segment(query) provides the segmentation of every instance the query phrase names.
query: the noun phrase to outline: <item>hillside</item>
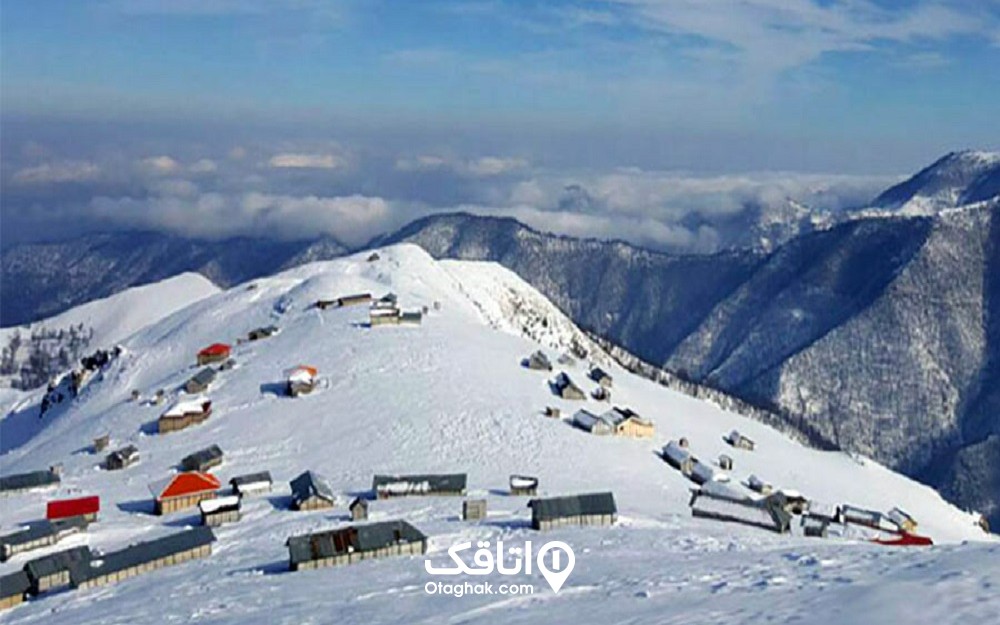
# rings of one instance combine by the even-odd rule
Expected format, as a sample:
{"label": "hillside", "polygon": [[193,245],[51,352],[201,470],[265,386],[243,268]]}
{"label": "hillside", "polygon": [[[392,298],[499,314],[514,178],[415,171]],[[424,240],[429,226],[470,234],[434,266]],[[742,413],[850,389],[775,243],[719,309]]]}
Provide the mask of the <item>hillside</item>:
{"label": "hillside", "polygon": [[[212,556],[94,590],[59,593],[16,608],[0,617],[7,623],[44,623],[54,615],[67,624],[105,623],[110,609],[120,621],[137,624],[195,620],[217,623],[323,622],[332,616],[344,623],[581,621],[688,622],[707,613],[729,623],[757,623],[764,614],[784,621],[807,612],[816,623],[841,623],[846,605],[884,621],[936,622],[940,617],[983,620],[1000,608],[992,583],[1000,567],[998,544],[974,526],[974,517],[945,503],[937,493],[867,459],[803,447],[769,428],[629,374],[617,367],[548,301],[516,276],[492,263],[438,262],[414,245],[380,249],[381,259],[368,263],[366,254],[301,267],[206,297],[127,338],[124,352],[71,403],[50,411],[23,444],[0,457],[4,474],[63,463],[63,483],[54,492],[18,494],[4,500],[4,530],[42,516],[46,499],[84,492],[102,495],[101,521],[59,546],[86,543],[105,552],[198,522],[190,513],[153,517],[147,484],[169,475],[183,456],[215,443],[225,451],[225,463],[214,472],[225,482],[239,474],[268,469],[275,478],[275,493],[246,502],[243,521],[219,528]],[[370,561],[351,566],[289,573],[285,540],[293,534],[346,524],[348,500],[367,491],[377,473],[468,472],[470,495],[488,500],[489,518],[475,525],[459,520],[460,500],[449,496],[372,501],[371,520],[405,518],[431,537],[428,556],[437,566],[448,564],[447,548],[461,540],[564,540],[576,551],[576,569],[557,596],[536,573],[523,579],[536,586],[533,597],[471,595],[453,599],[425,594],[428,575],[420,556]],[[908,510],[940,547],[900,550],[853,541],[774,534],[749,527],[690,517],[689,481],[654,454],[666,441],[683,435],[706,461],[726,452],[734,458],[733,482],[754,474],[819,501]],[[552,396],[548,374],[520,367],[521,358],[542,347],[555,359],[574,345],[589,356],[563,368],[584,387],[587,361],[598,361],[614,375],[613,400],[653,420],[658,431],[651,441],[592,436],[540,413],[549,404],[568,415],[581,405],[600,411],[598,402],[570,402]],[[214,413],[208,421],[175,434],[153,435],[151,425],[164,408],[127,401],[131,390],[175,389],[193,373],[195,352],[216,340],[234,343],[248,331],[271,323],[281,327],[277,336],[234,345],[235,368],[222,372],[209,391]],[[560,528],[541,535],[527,528],[526,498],[505,495],[510,474],[538,475],[543,495],[613,490],[621,516],[614,527]],[[397,294],[403,309],[427,307],[429,312],[417,327],[368,327],[365,306],[317,310],[315,300],[364,291]],[[333,510],[288,512],[288,481],[308,468],[327,476],[339,499]],[[116,473],[98,470],[99,458],[86,451],[91,438],[110,431],[114,448],[131,442],[140,449],[141,463]],[[284,370],[302,362],[318,367],[321,380],[313,394],[293,399],[279,395]],[[758,442],[755,452],[732,450],[721,438],[735,427]],[[0,420],[0,436],[26,423],[15,413]],[[0,574],[23,567],[27,553],[0,565]]]}

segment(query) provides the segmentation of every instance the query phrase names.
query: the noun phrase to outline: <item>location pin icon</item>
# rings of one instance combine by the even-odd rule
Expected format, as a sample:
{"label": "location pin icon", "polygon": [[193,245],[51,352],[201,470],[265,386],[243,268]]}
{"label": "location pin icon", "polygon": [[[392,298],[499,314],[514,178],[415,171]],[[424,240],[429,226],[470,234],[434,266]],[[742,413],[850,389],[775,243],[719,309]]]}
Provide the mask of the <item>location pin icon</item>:
{"label": "location pin icon", "polygon": [[[552,541],[545,544],[537,553],[536,562],[537,567],[554,592],[558,593],[561,588],[571,573],[575,565],[575,554],[569,545],[560,541]],[[545,555],[552,550],[552,568],[548,567],[545,560]]]}

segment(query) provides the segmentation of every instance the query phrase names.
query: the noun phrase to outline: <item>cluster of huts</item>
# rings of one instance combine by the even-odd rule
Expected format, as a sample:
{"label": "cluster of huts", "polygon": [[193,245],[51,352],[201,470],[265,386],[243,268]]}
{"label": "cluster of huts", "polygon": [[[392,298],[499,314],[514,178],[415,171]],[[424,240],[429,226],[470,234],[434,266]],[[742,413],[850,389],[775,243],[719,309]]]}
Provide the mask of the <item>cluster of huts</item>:
{"label": "cluster of huts", "polygon": [[629,408],[617,406],[599,415],[583,409],[579,410],[574,414],[573,421],[574,426],[595,435],[617,436],[635,438],[651,438],[655,432],[655,426],[652,421],[645,419]]}

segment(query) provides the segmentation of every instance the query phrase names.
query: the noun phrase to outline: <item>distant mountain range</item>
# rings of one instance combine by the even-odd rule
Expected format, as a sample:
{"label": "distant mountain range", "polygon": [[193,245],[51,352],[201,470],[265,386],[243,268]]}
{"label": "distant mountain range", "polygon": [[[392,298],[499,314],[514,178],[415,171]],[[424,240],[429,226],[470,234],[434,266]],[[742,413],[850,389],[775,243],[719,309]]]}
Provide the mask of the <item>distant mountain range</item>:
{"label": "distant mountain range", "polygon": [[[553,301],[580,326],[618,344],[644,360],[780,413],[823,445],[861,452],[936,487],[949,499],[988,514],[996,527],[1000,521],[1000,156],[989,152],[952,153],[874,199],[871,206],[828,226],[806,232],[775,248],[734,249],[710,255],[673,255],[649,251],[621,242],[573,239],[539,232],[510,219],[454,214],[427,217],[372,242],[373,246],[402,242],[418,243],[436,257],[495,261],[513,270]],[[306,260],[328,259],[345,251],[334,242],[274,243],[246,240],[202,244],[156,235],[111,235],[76,242],[14,248],[3,252],[3,324],[21,322],[138,283],[186,270],[200,271],[219,284],[227,285]]]}

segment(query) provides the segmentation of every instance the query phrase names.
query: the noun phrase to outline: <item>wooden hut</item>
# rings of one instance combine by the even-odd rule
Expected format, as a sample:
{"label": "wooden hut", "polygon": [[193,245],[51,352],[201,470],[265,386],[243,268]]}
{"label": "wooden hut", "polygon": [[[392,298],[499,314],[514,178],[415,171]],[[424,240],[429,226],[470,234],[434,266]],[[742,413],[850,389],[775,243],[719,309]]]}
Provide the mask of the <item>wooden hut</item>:
{"label": "wooden hut", "polygon": [[487,501],[484,499],[476,499],[474,500],[467,500],[463,501],[462,512],[462,519],[468,521],[476,521],[485,519],[487,515]]}
{"label": "wooden hut", "polygon": [[556,527],[571,525],[594,526],[613,525],[617,519],[617,509],[612,492],[595,493],[542,499],[532,499],[528,504],[532,511],[532,527],[537,530],[546,530]]}
{"label": "wooden hut", "polygon": [[272,479],[269,472],[264,471],[256,473],[237,476],[231,479],[229,483],[233,493],[242,497],[255,496],[271,492],[272,488]]}
{"label": "wooden hut", "polygon": [[185,383],[184,388],[185,392],[189,394],[197,394],[206,391],[216,378],[217,374],[216,370],[211,367],[204,367],[193,376]]}
{"label": "wooden hut", "polygon": [[105,450],[109,446],[110,442],[110,434],[104,434],[104,435],[97,437],[93,440],[93,453],[99,453]]}
{"label": "wooden hut", "polygon": [[230,345],[221,343],[214,343],[200,350],[197,355],[197,364],[200,366],[225,361],[230,357],[231,349]]}
{"label": "wooden hut", "polygon": [[388,325],[399,325],[401,311],[396,307],[378,306],[372,306],[369,311],[369,320],[372,327]]}
{"label": "wooden hut", "polygon": [[593,367],[590,371],[589,376],[593,381],[597,383],[602,387],[607,388],[611,388],[613,384],[613,378],[605,371],[599,367]]}
{"label": "wooden hut", "polygon": [[410,311],[400,311],[398,323],[401,325],[421,325],[422,321],[423,313],[421,310],[414,310]]}
{"label": "wooden hut", "polygon": [[292,509],[304,511],[334,507],[336,500],[334,493],[326,479],[313,471],[306,471],[291,481],[292,499]]}
{"label": "wooden hut", "polygon": [[75,567],[72,572],[71,583],[76,588],[85,589],[102,586],[124,580],[168,566],[181,564],[192,560],[206,557],[211,554],[211,543],[215,541],[215,537],[210,527],[199,526],[156,539],[131,545],[123,549],[103,555],[99,558],[88,558]]}
{"label": "wooden hut", "polygon": [[887,513],[886,518],[895,525],[902,531],[911,533],[917,530],[918,522],[907,512],[897,507],[895,507]]}
{"label": "wooden hut", "polygon": [[773,490],[773,485],[765,481],[754,474],[751,474],[747,479],[746,486],[752,490],[765,495],[770,494]]}
{"label": "wooden hut", "polygon": [[356,525],[309,534],[290,537],[286,543],[289,549],[290,569],[294,571],[351,564],[370,559],[407,555],[420,555],[426,553],[427,537],[408,522],[400,520]]}
{"label": "wooden hut", "polygon": [[691,476],[696,460],[686,447],[682,447],[679,442],[671,441],[661,450],[661,455],[666,462],[687,476]]}
{"label": "wooden hut", "polygon": [[544,416],[551,418],[561,418],[561,410],[557,407],[547,406],[544,412]]}
{"label": "wooden hut", "polygon": [[278,326],[273,325],[257,328],[247,333],[247,340],[251,342],[268,338],[278,333]]}
{"label": "wooden hut", "polygon": [[315,367],[304,365],[300,365],[288,371],[286,383],[286,391],[289,396],[294,397],[305,394],[311,393],[315,388],[317,379],[318,371]]}
{"label": "wooden hut", "polygon": [[879,512],[865,509],[850,505],[843,505],[840,509],[843,522],[849,524],[859,525],[876,529],[882,528],[883,515]]}
{"label": "wooden hut", "polygon": [[368,511],[369,505],[367,499],[358,497],[353,500],[349,506],[349,510],[353,521],[363,521],[368,519]]}
{"label": "wooden hut", "polygon": [[336,303],[337,307],[346,307],[360,305],[370,304],[374,298],[370,293],[358,293],[337,298]]}
{"label": "wooden hut", "polygon": [[189,455],[183,458],[181,462],[181,468],[185,471],[193,471],[204,472],[209,470],[222,464],[224,457],[223,450],[217,445],[211,445],[211,446],[200,450]]}
{"label": "wooden hut", "polygon": [[597,386],[591,393],[592,398],[597,401],[609,402],[611,398],[611,393],[609,389],[603,386]]}
{"label": "wooden hut", "polygon": [[99,496],[89,496],[76,498],[51,501],[47,503],[46,514],[46,519],[50,521],[55,521],[79,517],[84,519],[88,523],[96,521],[100,508],[100,500]]}
{"label": "wooden hut", "polygon": [[571,400],[586,400],[586,395],[583,390],[574,383],[566,372],[561,372],[554,381],[553,385],[557,394],[564,399]]}
{"label": "wooden hut", "polygon": [[201,501],[216,497],[220,484],[219,480],[212,474],[195,471],[189,471],[176,474],[169,478],[150,485],[150,489],[155,499],[155,514],[161,515],[196,506]]}
{"label": "wooden hut", "polygon": [[378,499],[403,496],[461,496],[466,493],[467,474],[420,474],[416,475],[374,475],[372,488]]}
{"label": "wooden hut", "polygon": [[48,488],[59,484],[61,480],[59,466],[53,466],[46,470],[41,470],[18,474],[8,475],[0,477],[0,494],[9,494]]}
{"label": "wooden hut", "polygon": [[511,475],[509,479],[509,493],[513,496],[536,496],[537,494],[539,480],[535,477],[520,475]]}
{"label": "wooden hut", "polygon": [[200,501],[198,505],[201,516],[202,524],[211,527],[216,527],[226,523],[238,522],[241,518],[241,498],[237,495],[229,495]]}
{"label": "wooden hut", "polygon": [[5,561],[17,554],[55,545],[65,537],[85,530],[88,522],[82,517],[72,517],[53,521],[47,520],[34,523],[15,532],[0,537],[0,562]]}
{"label": "wooden hut", "polygon": [[184,429],[192,425],[200,423],[206,420],[211,416],[212,408],[212,401],[203,397],[190,400],[177,402],[161,415],[157,422],[158,432],[163,434]]}
{"label": "wooden hut", "polygon": [[89,547],[85,546],[80,546],[44,556],[27,562],[23,569],[29,580],[29,593],[36,595],[71,587],[74,576],[78,577],[83,565],[90,561],[92,557]]}
{"label": "wooden hut", "polygon": [[8,609],[23,603],[30,588],[30,581],[26,572],[21,570],[6,575],[0,576],[0,610]]}
{"label": "wooden hut", "polygon": [[139,461],[139,451],[135,445],[129,445],[113,452],[106,457],[104,465],[107,470],[121,470]]}
{"label": "wooden hut", "polygon": [[733,429],[728,435],[724,437],[724,440],[734,448],[747,450],[749,451],[753,451],[755,447],[755,442],[742,434],[737,430]]}
{"label": "wooden hut", "polygon": [[731,457],[727,455],[723,454],[718,457],[718,464],[721,470],[730,471],[733,469],[733,461]]}
{"label": "wooden hut", "polygon": [[781,501],[773,497],[757,500],[724,491],[718,488],[701,488],[692,490],[692,497],[689,503],[693,516],[743,524],[758,527],[779,533],[789,532],[792,517],[784,508]]}
{"label": "wooden hut", "polygon": [[523,364],[526,368],[534,370],[551,371],[553,367],[547,355],[543,351],[539,350],[532,354],[523,361]]}

